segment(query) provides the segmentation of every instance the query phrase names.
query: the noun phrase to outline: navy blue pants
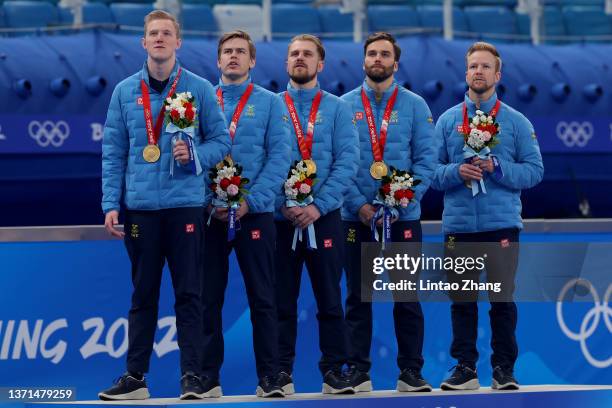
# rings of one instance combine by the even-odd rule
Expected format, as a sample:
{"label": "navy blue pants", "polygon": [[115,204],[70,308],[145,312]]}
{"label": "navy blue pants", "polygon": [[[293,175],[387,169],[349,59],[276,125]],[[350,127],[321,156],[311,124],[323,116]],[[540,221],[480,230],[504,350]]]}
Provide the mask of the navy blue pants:
{"label": "navy blue pants", "polygon": [[[518,263],[518,255],[519,229],[503,229],[494,231],[474,233],[445,234],[446,256],[452,256],[453,251],[449,250],[449,241],[456,243],[495,243],[495,245],[487,245],[487,257],[485,263],[487,282],[502,282],[503,292],[499,296],[502,301],[495,301],[494,294],[490,293],[491,307],[489,312],[492,335],[491,342],[492,352],[491,361],[492,367],[499,366],[507,370],[513,370],[518,354],[518,347],[515,334],[517,323],[517,308],[515,302],[509,301],[514,290],[514,280]],[[468,301],[460,295],[451,295],[452,302],[451,311],[453,338],[451,348],[451,356],[460,363],[475,368],[478,359],[477,342],[478,318],[478,309],[476,301]],[[449,273],[449,282],[458,277]],[[461,251],[470,251],[469,247]],[[475,257],[483,254],[474,253]],[[463,252],[462,256],[469,255]]]}
{"label": "navy blue pants", "polygon": [[224,358],[224,347],[222,317],[222,310],[228,279],[230,252],[234,249],[246,288],[253,331],[253,339],[257,374],[259,378],[277,374],[278,355],[277,342],[278,335],[274,283],[274,249],[276,232],[272,213],[255,213],[245,215],[240,221],[241,227],[232,241],[228,242],[227,238],[228,224],[212,217],[210,225],[206,227],[204,254],[203,276],[205,284],[202,289],[204,343],[202,366],[202,374],[212,378],[217,378]]}
{"label": "navy blue pants", "polygon": [[277,276],[276,289],[279,330],[279,369],[291,374],[294,365],[297,328],[297,300],[299,295],[302,271],[305,262],[308,271],[317,305],[317,317],[319,325],[319,345],[322,355],[318,365],[322,375],[331,369],[339,369],[346,363],[347,357],[346,352],[347,340],[340,286],[344,248],[340,210],[335,210],[321,217],[314,223],[317,246],[317,250],[307,250],[305,242],[298,242],[295,252],[291,249],[294,232],[294,226],[288,221],[277,221],[276,226],[278,235],[275,259]]}
{"label": "navy blue pants", "polygon": [[[362,301],[362,281],[361,270],[361,242],[375,242],[372,237],[371,229],[360,222],[352,222],[344,221],[344,233],[346,252],[344,267],[347,277],[348,292],[346,302],[346,317],[349,339],[349,364],[354,365],[361,371],[369,372],[371,366],[370,353],[372,338],[372,304],[368,301]],[[411,302],[395,301],[393,311],[395,332],[398,346],[397,364],[400,370],[411,368],[420,371],[424,363],[422,355],[424,336],[424,318],[420,302]],[[392,224],[392,242],[407,242],[422,243],[422,231],[420,221],[397,221]],[[420,249],[416,249],[414,256],[420,256]],[[394,280],[394,276],[390,276],[390,280]]]}
{"label": "navy blue pants", "polygon": [[201,207],[167,209],[155,211],[127,211],[125,223],[125,244],[132,266],[132,281],[134,287],[129,315],[129,343],[127,355],[127,370],[134,372],[148,372],[158,317],[158,306],[163,266],[167,259],[174,289],[176,322],[181,369],[183,373],[191,371],[199,374],[201,355],[202,323],[200,293],[202,284],[201,277],[201,248],[203,240],[203,215]]}

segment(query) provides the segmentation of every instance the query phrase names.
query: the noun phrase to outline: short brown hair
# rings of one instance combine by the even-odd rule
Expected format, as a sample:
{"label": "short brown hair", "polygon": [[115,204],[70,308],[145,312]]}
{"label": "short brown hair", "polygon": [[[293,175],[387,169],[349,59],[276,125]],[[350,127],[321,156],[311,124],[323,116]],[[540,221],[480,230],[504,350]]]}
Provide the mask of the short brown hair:
{"label": "short brown hair", "polygon": [[288,46],[288,50],[294,42],[299,41],[309,41],[315,44],[319,55],[321,60],[325,61],[325,50],[321,41],[318,37],[310,34],[301,34],[293,37],[290,41]]}
{"label": "short brown hair", "polygon": [[397,43],[395,38],[390,34],[386,32],[377,32],[370,35],[366,40],[364,44],[364,57],[366,54],[368,46],[374,42],[383,40],[388,41],[393,45],[394,53],[394,58],[397,63],[400,59],[401,53],[401,49]]}
{"label": "short brown hair", "polygon": [[249,48],[250,58],[255,60],[256,54],[256,49],[254,44],[249,34],[242,30],[233,30],[235,31],[228,32],[222,35],[218,43],[218,59],[220,58],[222,49],[222,45],[226,42],[232,39],[237,38],[242,39],[247,41]]}
{"label": "short brown hair", "polygon": [[467,52],[465,57],[466,61],[466,66],[469,55],[470,57],[474,52],[479,51],[486,51],[492,54],[496,59],[496,72],[501,71],[502,61],[499,53],[494,45],[486,42],[476,42],[469,48]]}
{"label": "short brown hair", "polygon": [[176,31],[177,38],[181,38],[181,33],[180,26],[175,16],[165,11],[161,10],[154,10],[145,16],[144,21],[144,32],[145,38],[147,33],[147,26],[151,21],[156,20],[168,20],[172,21]]}

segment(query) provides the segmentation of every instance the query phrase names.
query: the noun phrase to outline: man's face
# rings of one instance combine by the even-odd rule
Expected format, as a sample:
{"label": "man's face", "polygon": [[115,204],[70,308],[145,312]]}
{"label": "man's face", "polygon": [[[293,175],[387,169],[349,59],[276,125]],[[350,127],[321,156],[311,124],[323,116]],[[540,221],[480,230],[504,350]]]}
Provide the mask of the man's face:
{"label": "man's face", "polygon": [[243,77],[248,74],[249,70],[255,66],[255,59],[251,57],[247,40],[240,38],[232,38],[222,44],[219,58],[217,64],[223,75],[231,80],[235,80]]}
{"label": "man's face", "polygon": [[172,21],[167,19],[158,19],[149,21],[144,38],[142,40],[142,46],[146,49],[149,56],[155,61],[159,63],[164,62],[175,56],[176,50],[180,48],[181,44],[181,40],[177,37],[177,33],[174,25]]}
{"label": "man's face", "polygon": [[496,58],[491,52],[480,50],[471,54],[467,59],[466,83],[471,90],[477,94],[483,94],[495,87],[501,77],[501,73],[496,70]]}
{"label": "man's face", "polygon": [[398,64],[395,60],[393,44],[387,40],[380,40],[369,44],[367,48],[363,67],[368,77],[375,82],[383,82],[394,74],[398,68]]}
{"label": "man's face", "polygon": [[288,55],[286,65],[289,76],[295,83],[304,84],[309,82],[314,79],[323,68],[323,61],[321,61],[316,46],[312,41],[302,40],[297,40],[291,44],[288,51]]}

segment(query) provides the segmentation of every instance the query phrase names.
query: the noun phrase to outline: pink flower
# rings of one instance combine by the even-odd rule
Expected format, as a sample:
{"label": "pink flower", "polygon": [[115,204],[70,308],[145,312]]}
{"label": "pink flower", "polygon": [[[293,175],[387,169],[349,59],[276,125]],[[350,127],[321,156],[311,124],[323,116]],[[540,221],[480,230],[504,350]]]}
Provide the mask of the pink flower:
{"label": "pink flower", "polygon": [[238,194],[239,192],[239,187],[233,184],[230,184],[227,188],[227,192],[228,196],[234,196]]}
{"label": "pink flower", "polygon": [[491,138],[491,133],[487,131],[485,131],[482,133],[482,137],[485,142],[488,142]]}
{"label": "pink flower", "polygon": [[401,207],[405,207],[404,208],[408,206],[409,202],[410,202],[409,199],[404,197],[405,198],[401,198],[399,202]]}
{"label": "pink flower", "polygon": [[310,193],[311,189],[311,188],[308,184],[304,183],[302,183],[299,188],[300,193],[305,194],[306,194]]}

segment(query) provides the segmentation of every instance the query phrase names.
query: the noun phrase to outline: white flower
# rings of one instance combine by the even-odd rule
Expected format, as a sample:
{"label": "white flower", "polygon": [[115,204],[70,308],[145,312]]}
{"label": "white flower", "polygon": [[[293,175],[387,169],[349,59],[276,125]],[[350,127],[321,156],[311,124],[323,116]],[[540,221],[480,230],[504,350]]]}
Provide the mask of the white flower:
{"label": "white flower", "polygon": [[476,116],[477,115],[479,116],[484,114],[484,112],[480,110],[476,110],[475,114],[476,112]]}
{"label": "white flower", "polygon": [[480,122],[482,123],[486,123],[487,121],[487,117],[485,115],[481,115],[483,116],[480,116]]}
{"label": "white flower", "polygon": [[306,194],[310,193],[311,189],[309,185],[305,183],[301,184],[299,189],[300,193],[305,194]]}
{"label": "white flower", "polygon": [[230,184],[227,188],[227,192],[228,196],[232,197],[238,194],[239,192],[239,187],[233,184]]}
{"label": "white flower", "polygon": [[490,124],[494,123],[493,122],[493,118],[490,114],[487,118],[487,122]]}
{"label": "white flower", "polygon": [[218,198],[222,200],[227,200],[227,193],[224,191],[218,186],[217,187],[214,193],[216,193]]}
{"label": "white flower", "polygon": [[397,203],[395,199],[392,195],[387,195],[385,198],[385,204],[389,205],[388,206],[394,207],[398,204]]}
{"label": "white flower", "polygon": [[478,116],[477,116],[472,119],[472,123],[477,126],[480,124],[480,120]]}

